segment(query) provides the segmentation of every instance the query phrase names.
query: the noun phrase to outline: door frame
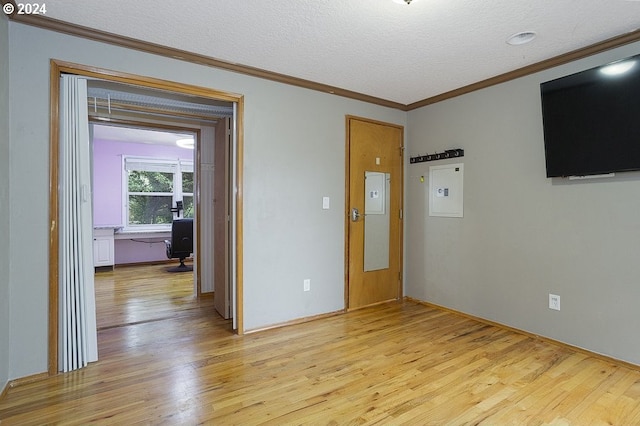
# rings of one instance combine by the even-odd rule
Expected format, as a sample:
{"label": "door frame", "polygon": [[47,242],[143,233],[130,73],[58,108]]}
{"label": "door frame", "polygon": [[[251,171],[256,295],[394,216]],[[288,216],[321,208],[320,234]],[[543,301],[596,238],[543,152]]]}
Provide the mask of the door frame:
{"label": "door frame", "polygon": [[236,106],[236,186],[235,190],[236,202],[235,218],[236,228],[236,248],[235,255],[236,261],[235,282],[236,304],[236,332],[243,335],[243,283],[242,279],[243,251],[242,241],[243,237],[242,221],[243,213],[242,193],[243,177],[243,125],[244,95],[218,91],[203,87],[83,65],[52,59],[50,63],[50,120],[49,171],[49,291],[48,352],[48,375],[58,375],[59,271],[59,198],[58,193],[60,160],[59,155],[60,142],[59,137],[59,104],[60,90],[59,81],[63,73],[95,78],[205,98],[221,101],[235,102]]}
{"label": "door frame", "polygon": [[350,145],[351,141],[350,128],[350,120],[356,120],[400,129],[402,133],[402,150],[400,174],[400,204],[402,208],[402,222],[399,230],[400,234],[399,253],[400,276],[398,292],[398,300],[403,298],[404,276],[404,261],[403,257],[404,245],[404,213],[405,209],[404,202],[404,193],[405,189],[404,184],[405,163],[404,154],[404,126],[372,119],[351,115],[345,115],[345,204],[344,221],[345,232],[344,283],[344,308],[345,312],[349,310],[349,291],[350,279],[349,270],[350,254],[349,247],[351,212],[350,187],[351,183],[350,178],[350,166],[351,154]]}

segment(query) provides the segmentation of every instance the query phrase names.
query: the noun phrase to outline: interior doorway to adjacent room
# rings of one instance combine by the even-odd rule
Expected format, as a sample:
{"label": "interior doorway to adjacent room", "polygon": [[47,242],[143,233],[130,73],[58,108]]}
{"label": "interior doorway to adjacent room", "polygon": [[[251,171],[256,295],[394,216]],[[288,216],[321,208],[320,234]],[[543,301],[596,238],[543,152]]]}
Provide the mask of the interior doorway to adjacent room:
{"label": "interior doorway to adjacent room", "polygon": [[[237,226],[242,216],[241,205],[237,196],[241,184],[242,120],[243,100],[241,96],[198,87],[67,63],[52,61],[51,83],[51,115],[52,119],[51,140],[51,170],[55,171],[58,166],[58,108],[59,90],[57,83],[63,73],[85,77],[100,88],[112,92],[107,96],[106,105],[97,95],[89,96],[88,102],[93,101],[92,121],[114,125],[129,125],[142,122],[156,125],[170,121],[174,126],[177,121],[182,129],[192,130],[200,135],[200,143],[195,143],[193,205],[196,222],[194,233],[196,244],[194,256],[196,268],[195,292],[198,296],[205,290],[214,289],[226,295],[228,310],[220,314],[233,316],[233,329],[242,332],[242,311],[236,308],[242,304],[241,280],[238,272],[242,259],[241,233]],[[223,267],[224,288],[213,278],[204,278],[198,271],[198,264],[204,265],[203,258],[210,265],[215,242],[210,237],[214,231],[203,233],[203,227],[197,224],[197,218],[201,212],[201,198],[203,191],[228,207],[223,209],[226,227],[222,232],[222,241],[226,246]],[[58,346],[64,342],[59,342],[58,329],[58,246],[57,175],[52,171],[50,179],[51,187],[50,290],[49,341],[49,372],[54,375],[58,370]],[[207,113],[220,114],[220,110],[231,111],[230,117],[217,116],[216,120],[223,119],[224,124],[216,127],[224,129],[217,134],[213,126],[212,140],[222,141],[217,149],[222,153],[223,167],[228,167],[224,179],[223,194],[214,195],[213,174],[216,166],[211,162],[203,161],[206,142]],[[137,99],[133,100],[111,95],[119,90]],[[216,149],[213,143],[208,147],[211,152]],[[102,108],[108,112],[98,112]],[[209,247],[203,245],[208,240]]]}

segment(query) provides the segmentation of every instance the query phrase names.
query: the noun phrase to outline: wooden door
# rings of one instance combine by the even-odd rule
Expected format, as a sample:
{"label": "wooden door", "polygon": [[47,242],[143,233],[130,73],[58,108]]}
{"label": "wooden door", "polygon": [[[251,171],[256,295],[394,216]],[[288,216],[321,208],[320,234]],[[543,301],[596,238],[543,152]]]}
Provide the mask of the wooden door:
{"label": "wooden door", "polygon": [[230,196],[231,196],[229,175],[230,165],[231,131],[231,120],[227,118],[219,121],[216,127],[214,147],[214,248],[213,258],[214,268],[214,306],[216,310],[223,318],[227,319],[231,318],[231,307],[230,260]]}
{"label": "wooden door", "polygon": [[[346,221],[347,239],[346,247],[347,253],[346,305],[350,310],[381,302],[398,299],[402,296],[402,245],[403,143],[403,127],[355,117],[347,117],[347,217]],[[374,238],[370,226],[382,219],[385,228],[382,237],[376,235],[373,250],[370,245]],[[383,245],[381,241],[389,245],[376,265],[371,266],[370,255]],[[366,183],[366,179],[379,178],[384,179],[386,187],[371,191],[371,185]],[[371,207],[371,202],[378,202],[388,195],[380,205],[377,210]]]}

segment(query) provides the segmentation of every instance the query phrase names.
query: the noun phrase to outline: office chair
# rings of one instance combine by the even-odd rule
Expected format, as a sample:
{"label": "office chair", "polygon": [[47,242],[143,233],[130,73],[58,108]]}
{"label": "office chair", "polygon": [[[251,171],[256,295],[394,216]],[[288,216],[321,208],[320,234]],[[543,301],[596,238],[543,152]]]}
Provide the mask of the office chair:
{"label": "office chair", "polygon": [[177,258],[181,261],[178,266],[168,269],[169,272],[177,272],[192,271],[194,267],[184,264],[184,260],[192,254],[193,250],[193,218],[185,218],[183,219],[177,219],[173,220],[172,227],[171,240],[165,240],[166,250],[166,254],[169,259]]}

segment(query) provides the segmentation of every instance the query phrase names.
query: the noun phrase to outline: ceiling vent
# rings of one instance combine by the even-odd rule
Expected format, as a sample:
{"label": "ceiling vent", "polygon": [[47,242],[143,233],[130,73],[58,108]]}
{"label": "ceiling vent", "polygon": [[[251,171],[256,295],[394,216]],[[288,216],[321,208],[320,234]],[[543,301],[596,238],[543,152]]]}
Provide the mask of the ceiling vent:
{"label": "ceiling vent", "polygon": [[536,38],[536,33],[532,31],[525,31],[514,34],[508,38],[506,42],[511,45],[520,45],[528,43]]}

